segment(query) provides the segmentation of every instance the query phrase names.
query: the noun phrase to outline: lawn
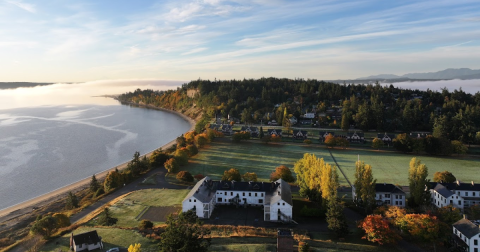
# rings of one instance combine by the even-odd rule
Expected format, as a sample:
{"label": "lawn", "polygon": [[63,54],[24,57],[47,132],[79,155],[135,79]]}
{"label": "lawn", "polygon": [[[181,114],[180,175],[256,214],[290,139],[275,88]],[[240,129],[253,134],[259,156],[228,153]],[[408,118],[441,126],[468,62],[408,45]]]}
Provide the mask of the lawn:
{"label": "lawn", "polygon": [[478,159],[457,157],[442,157],[428,156],[390,152],[380,152],[373,150],[346,150],[334,149],[332,152],[339,165],[352,183],[354,181],[355,165],[359,155],[360,159],[366,163],[371,165],[373,169],[373,174],[377,181],[381,183],[385,182],[402,185],[408,185],[408,176],[409,162],[413,157],[417,157],[428,167],[429,173],[429,179],[433,180],[433,174],[438,171],[448,170],[454,174],[456,178],[464,182],[469,182],[471,181],[480,182],[480,163]]}
{"label": "lawn", "polygon": [[[170,207],[174,206],[180,209],[182,201],[190,190],[160,189],[146,189],[144,190],[139,190],[132,193],[122,199],[109,208],[110,211],[113,217],[118,219],[116,226],[123,227],[137,227],[145,212],[151,207]],[[95,218],[86,224],[92,226],[96,225],[96,218]],[[154,222],[154,224],[159,224],[162,222]]]}
{"label": "lawn", "polygon": [[[140,243],[143,251],[158,251],[158,243],[155,241],[144,237],[137,232],[133,230],[120,229],[116,228],[101,228],[85,227],[81,227],[74,231],[74,234],[78,234],[94,230],[98,231],[98,235],[102,237],[102,241],[104,245],[104,251],[110,248],[119,247],[128,248],[129,244]],[[68,233],[61,237],[50,241],[43,246],[40,251],[46,252],[69,251],[69,244],[70,234]]]}
{"label": "lawn", "polygon": [[267,144],[256,142],[248,142],[234,143],[227,140],[224,142],[213,142],[207,147],[200,150],[199,154],[191,158],[188,165],[184,169],[193,174],[204,174],[215,179],[221,179],[224,171],[234,167],[239,170],[241,174],[248,172],[254,172],[258,175],[259,181],[269,181],[269,177],[278,165],[285,165],[293,170],[294,163],[303,157],[304,153],[312,153],[320,158],[324,158],[326,162],[334,164],[328,151],[324,146],[314,145],[289,145],[271,143]]}

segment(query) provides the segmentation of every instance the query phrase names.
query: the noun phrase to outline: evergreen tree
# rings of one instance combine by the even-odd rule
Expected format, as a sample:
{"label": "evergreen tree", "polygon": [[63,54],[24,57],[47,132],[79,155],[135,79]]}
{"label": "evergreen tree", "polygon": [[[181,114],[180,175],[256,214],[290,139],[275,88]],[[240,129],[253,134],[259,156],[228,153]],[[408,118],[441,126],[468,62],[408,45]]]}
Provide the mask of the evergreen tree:
{"label": "evergreen tree", "polygon": [[160,247],[161,251],[166,252],[188,252],[192,251],[199,252],[207,252],[211,242],[211,238],[206,238],[210,234],[210,230],[203,227],[203,222],[200,221],[193,210],[190,210],[186,212],[182,212],[176,217],[173,215],[169,215],[166,223],[167,225],[164,232],[161,234]]}
{"label": "evergreen tree", "polygon": [[264,136],[264,134],[263,127],[260,127],[259,137],[261,140]]}
{"label": "evergreen tree", "polygon": [[65,208],[68,209],[73,209],[78,207],[79,206],[78,204],[79,202],[77,196],[70,191],[67,196]]}
{"label": "evergreen tree", "polygon": [[343,202],[340,202],[337,198],[337,193],[335,192],[328,200],[326,218],[328,225],[328,229],[335,233],[336,237],[345,237],[349,232],[348,225],[345,217],[343,212],[344,208]]}
{"label": "evergreen tree", "polygon": [[94,176],[93,174],[91,179],[89,188],[91,192],[95,193],[100,187],[100,183],[97,180],[95,174]]}
{"label": "evergreen tree", "polygon": [[118,220],[117,218],[113,218],[111,215],[108,207],[105,207],[103,211],[100,215],[97,220],[97,223],[100,225],[107,226],[111,226],[116,224]]}

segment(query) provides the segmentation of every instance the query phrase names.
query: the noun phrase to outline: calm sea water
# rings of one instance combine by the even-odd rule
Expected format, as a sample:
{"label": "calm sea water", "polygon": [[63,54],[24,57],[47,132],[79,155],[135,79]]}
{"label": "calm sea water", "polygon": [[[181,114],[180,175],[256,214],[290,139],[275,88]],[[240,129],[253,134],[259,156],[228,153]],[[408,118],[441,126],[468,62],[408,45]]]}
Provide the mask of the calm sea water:
{"label": "calm sea water", "polygon": [[[143,154],[153,150],[169,142],[188,130],[190,126],[183,118],[171,113],[148,109],[125,106],[110,98],[95,98],[89,97],[84,104],[47,106],[49,105],[0,109],[0,210],[54,190],[130,160],[136,150]],[[50,93],[41,100],[43,104],[47,98],[52,99],[54,93]]]}

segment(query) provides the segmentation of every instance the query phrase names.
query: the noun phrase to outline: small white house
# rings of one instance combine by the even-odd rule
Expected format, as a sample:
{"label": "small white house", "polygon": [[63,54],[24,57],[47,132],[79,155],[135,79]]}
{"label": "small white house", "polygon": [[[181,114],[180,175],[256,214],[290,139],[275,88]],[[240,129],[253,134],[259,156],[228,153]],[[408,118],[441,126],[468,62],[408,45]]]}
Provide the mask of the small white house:
{"label": "small white house", "polygon": [[88,232],[87,232],[75,235],[71,232],[70,243],[70,248],[74,250],[75,252],[79,251],[83,251],[85,250],[89,251],[97,249],[103,249],[103,244],[101,240],[101,237],[99,237],[96,230]]}
{"label": "small white house", "polygon": [[430,190],[431,194],[431,200],[434,205],[439,208],[444,207],[450,205],[454,206],[456,208],[463,209],[464,205],[464,199],[446,188],[445,186],[439,183],[434,187],[434,188]]}
{"label": "small white house", "polygon": [[476,252],[480,252],[480,230],[478,225],[465,218],[460,220],[453,224],[453,241],[456,247],[460,249],[460,251]]}
{"label": "small white house", "polygon": [[182,211],[185,212],[193,208],[199,218],[209,218],[216,206],[225,205],[235,205],[245,207],[252,206],[263,207],[264,211],[264,221],[277,221],[290,222],[292,219],[292,210],[293,206],[290,185],[284,181],[280,179],[274,182],[267,183],[263,182],[247,182],[225,181],[213,181],[208,176],[198,182],[185,198],[182,203]]}
{"label": "small white house", "polygon": [[[375,198],[377,205],[388,205],[402,207],[406,207],[406,195],[404,191],[400,188],[395,185],[391,184],[383,183],[376,183],[375,186],[375,191],[376,195]],[[357,199],[356,197],[355,186],[352,186],[352,197],[355,202]]]}

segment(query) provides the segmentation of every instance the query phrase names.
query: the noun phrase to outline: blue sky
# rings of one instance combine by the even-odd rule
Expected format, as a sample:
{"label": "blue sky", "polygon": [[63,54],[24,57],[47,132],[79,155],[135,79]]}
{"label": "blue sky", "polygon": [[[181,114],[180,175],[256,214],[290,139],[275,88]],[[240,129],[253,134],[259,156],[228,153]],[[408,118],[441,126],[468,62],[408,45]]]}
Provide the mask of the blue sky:
{"label": "blue sky", "polygon": [[383,73],[402,74],[465,67],[480,69],[480,0],[391,1],[378,0],[344,1],[315,0],[311,1],[264,0],[132,1],[86,0],[82,1],[60,0],[41,1],[24,0],[0,0],[0,81],[87,81],[113,79],[167,79],[172,80],[252,78],[269,77],[332,79],[348,79]]}

